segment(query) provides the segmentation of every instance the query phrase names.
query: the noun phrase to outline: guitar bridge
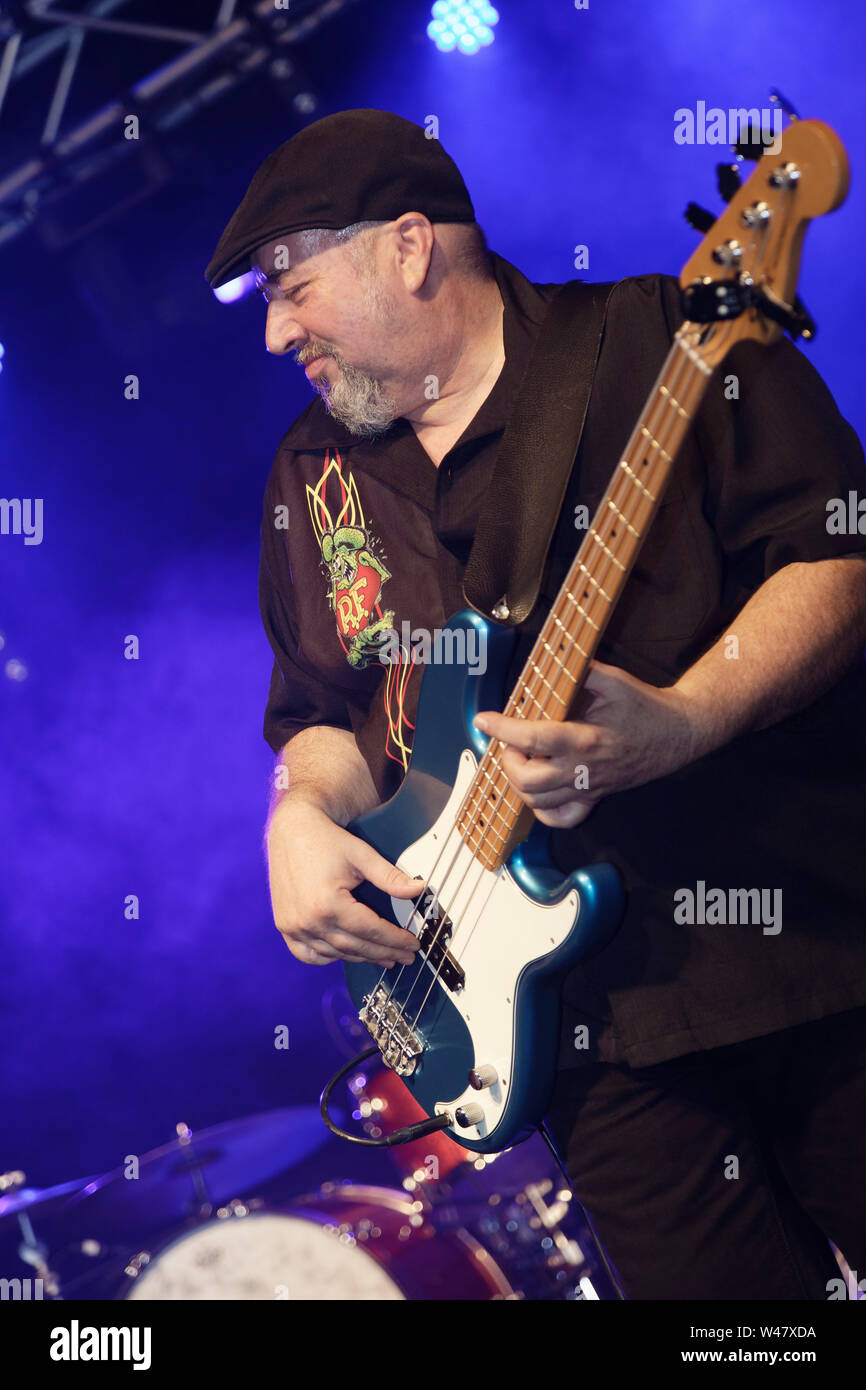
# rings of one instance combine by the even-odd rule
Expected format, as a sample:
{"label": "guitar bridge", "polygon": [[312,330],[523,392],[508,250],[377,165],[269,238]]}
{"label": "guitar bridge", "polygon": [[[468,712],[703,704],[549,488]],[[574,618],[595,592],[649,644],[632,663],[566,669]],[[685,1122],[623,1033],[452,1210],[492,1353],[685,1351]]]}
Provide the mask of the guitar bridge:
{"label": "guitar bridge", "polygon": [[378,1046],[386,1064],[400,1076],[412,1076],[424,1046],[406,1020],[397,1004],[389,1000],[385,984],[380,984],[371,996],[366,996],[359,1017]]}

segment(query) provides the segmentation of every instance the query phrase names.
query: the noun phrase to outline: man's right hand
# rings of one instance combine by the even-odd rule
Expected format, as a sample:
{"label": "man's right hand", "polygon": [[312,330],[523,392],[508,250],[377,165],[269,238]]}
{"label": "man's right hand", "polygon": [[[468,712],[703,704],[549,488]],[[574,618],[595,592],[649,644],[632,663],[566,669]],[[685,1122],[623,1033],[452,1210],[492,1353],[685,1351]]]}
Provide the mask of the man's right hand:
{"label": "man's right hand", "polygon": [[420,945],[412,933],[383,918],[351,895],[365,879],[390,896],[408,899],[417,896],[423,886],[421,880],[413,880],[360,839],[346,831],[312,802],[294,800],[288,795],[275,809],[268,828],[267,841],[271,898],[275,923],[292,954],[303,963],[323,965],[339,959],[354,962],[371,962],[388,968],[398,963],[411,964]]}

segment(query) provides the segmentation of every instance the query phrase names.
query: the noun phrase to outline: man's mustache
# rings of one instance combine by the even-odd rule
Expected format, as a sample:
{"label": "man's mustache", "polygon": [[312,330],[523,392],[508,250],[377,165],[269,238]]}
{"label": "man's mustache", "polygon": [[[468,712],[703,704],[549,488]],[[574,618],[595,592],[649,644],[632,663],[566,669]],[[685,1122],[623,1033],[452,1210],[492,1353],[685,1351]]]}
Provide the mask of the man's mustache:
{"label": "man's mustache", "polygon": [[312,361],[319,357],[335,357],[335,354],[323,346],[318,345],[308,346],[295,353],[295,361],[302,366],[306,366]]}

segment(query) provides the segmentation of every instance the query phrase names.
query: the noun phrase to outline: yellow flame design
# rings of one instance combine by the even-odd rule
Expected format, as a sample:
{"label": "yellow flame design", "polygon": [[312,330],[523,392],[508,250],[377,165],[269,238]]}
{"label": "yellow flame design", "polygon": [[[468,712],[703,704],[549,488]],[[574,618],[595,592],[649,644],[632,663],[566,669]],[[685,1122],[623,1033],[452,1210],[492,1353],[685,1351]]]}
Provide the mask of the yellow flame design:
{"label": "yellow flame design", "polygon": [[[349,473],[348,482],[343,478],[341,460],[338,456],[330,458],[315,489],[306,484],[306,493],[311,520],[320,545],[325,534],[333,534],[335,530],[344,525],[365,529],[364,514],[354,477]],[[339,497],[341,485],[345,487],[346,499],[338,515],[333,519],[325,500],[329,480],[333,471],[336,476]]]}

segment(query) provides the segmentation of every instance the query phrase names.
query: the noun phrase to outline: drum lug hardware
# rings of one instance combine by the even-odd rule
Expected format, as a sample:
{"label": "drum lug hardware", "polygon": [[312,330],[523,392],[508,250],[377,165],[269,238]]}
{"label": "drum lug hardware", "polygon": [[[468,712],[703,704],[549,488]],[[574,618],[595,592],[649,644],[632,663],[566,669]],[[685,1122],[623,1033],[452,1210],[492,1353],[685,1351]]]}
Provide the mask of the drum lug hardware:
{"label": "drum lug hardware", "polygon": [[238,1199],[232,1199],[229,1203],[217,1209],[216,1213],[217,1219],[224,1220],[233,1217],[246,1217],[249,1213],[251,1204],[246,1203]]}

